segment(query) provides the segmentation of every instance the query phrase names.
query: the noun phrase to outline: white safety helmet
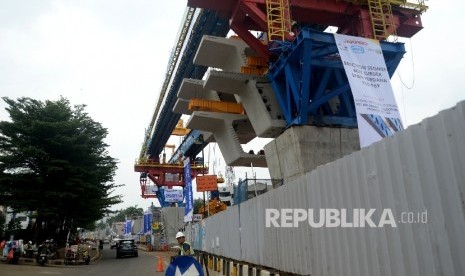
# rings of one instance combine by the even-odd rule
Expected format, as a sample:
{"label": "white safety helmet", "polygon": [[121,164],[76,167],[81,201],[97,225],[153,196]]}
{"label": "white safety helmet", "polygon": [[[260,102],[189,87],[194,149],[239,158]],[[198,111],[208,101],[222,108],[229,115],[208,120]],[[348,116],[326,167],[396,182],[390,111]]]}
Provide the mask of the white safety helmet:
{"label": "white safety helmet", "polygon": [[185,237],[185,236],[182,232],[178,232],[176,235],[176,239],[183,237]]}

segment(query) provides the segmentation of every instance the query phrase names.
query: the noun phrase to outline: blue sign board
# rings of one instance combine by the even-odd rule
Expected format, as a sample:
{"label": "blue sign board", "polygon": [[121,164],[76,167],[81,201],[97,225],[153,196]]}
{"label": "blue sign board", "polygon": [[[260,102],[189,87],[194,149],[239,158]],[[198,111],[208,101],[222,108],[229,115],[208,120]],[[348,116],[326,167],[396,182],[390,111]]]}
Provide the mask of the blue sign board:
{"label": "blue sign board", "polygon": [[165,276],[176,276],[180,275],[187,276],[202,276],[204,275],[202,267],[198,261],[197,263],[197,260],[190,256],[177,256],[173,261],[167,269],[165,273]]}
{"label": "blue sign board", "polygon": [[143,233],[146,234],[151,233],[152,223],[152,214],[148,213],[145,213],[144,216],[144,226]]}
{"label": "blue sign board", "polygon": [[132,230],[132,220],[126,220],[125,226],[124,229],[124,234],[126,235],[131,234]]}
{"label": "blue sign board", "polygon": [[190,171],[190,158],[186,158],[184,162],[184,183],[185,181],[184,195],[186,204],[185,207],[185,211],[184,222],[188,222],[192,221],[193,211],[193,200],[192,181]]}

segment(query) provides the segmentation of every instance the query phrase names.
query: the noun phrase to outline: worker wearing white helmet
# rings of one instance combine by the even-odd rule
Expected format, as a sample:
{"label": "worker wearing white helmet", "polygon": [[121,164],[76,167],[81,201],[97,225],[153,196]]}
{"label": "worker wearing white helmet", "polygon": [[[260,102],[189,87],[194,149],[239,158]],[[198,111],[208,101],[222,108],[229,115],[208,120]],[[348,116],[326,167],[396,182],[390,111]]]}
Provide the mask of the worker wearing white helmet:
{"label": "worker wearing white helmet", "polygon": [[176,238],[180,246],[180,255],[182,256],[186,256],[193,255],[194,253],[194,251],[189,243],[185,241],[185,237],[184,233],[180,232],[179,231],[176,235]]}

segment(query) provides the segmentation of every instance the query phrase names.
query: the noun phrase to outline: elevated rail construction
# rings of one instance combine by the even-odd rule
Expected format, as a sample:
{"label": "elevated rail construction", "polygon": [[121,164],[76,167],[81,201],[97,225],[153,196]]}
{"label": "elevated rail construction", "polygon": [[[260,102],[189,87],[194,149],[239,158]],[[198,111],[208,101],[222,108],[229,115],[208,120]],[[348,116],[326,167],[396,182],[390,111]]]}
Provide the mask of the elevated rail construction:
{"label": "elevated rail construction", "polygon": [[[375,90],[385,83],[391,92],[390,80],[405,54],[404,44],[396,41],[396,37],[411,37],[423,29],[421,15],[428,9],[424,1],[386,0],[224,0],[189,0],[155,111],[147,131],[135,171],[140,173],[140,187],[144,198],[157,198],[162,208],[174,204],[165,200],[164,191],[178,185],[184,192],[184,201],[175,203],[189,210],[188,195],[192,194],[191,179],[207,175],[209,170],[200,154],[209,143],[217,143],[227,166],[268,168],[272,183],[281,183],[269,189],[262,182],[263,192],[241,190],[241,200],[233,201],[240,189],[228,188],[228,206],[225,210],[196,222],[189,220],[183,229],[195,251],[206,254],[210,268],[226,275],[465,275],[465,101],[404,130],[400,117],[361,113],[358,108],[370,101],[377,101],[381,108],[398,110],[396,104],[387,103],[385,90]],[[380,66],[370,70],[354,61],[343,62],[349,52],[355,56],[369,53],[380,57]],[[182,141],[168,160],[163,151],[170,135],[182,135]],[[243,150],[243,145],[257,138],[271,138],[256,152]],[[352,84],[354,78],[375,91],[377,96],[359,98],[360,88]],[[362,127],[368,127],[380,138],[366,145]],[[186,125],[179,121],[182,115],[188,118]],[[350,75],[347,66],[355,67]]]}

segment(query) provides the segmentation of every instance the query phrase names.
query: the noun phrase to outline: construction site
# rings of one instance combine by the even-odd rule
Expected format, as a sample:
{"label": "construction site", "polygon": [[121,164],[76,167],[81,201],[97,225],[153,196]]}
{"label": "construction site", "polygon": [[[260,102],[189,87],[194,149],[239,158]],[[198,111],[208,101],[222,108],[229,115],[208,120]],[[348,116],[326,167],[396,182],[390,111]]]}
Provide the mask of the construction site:
{"label": "construction site", "polygon": [[[207,256],[209,269],[225,275],[465,275],[465,105],[465,101],[417,124],[404,129],[392,92],[390,80],[407,52],[398,38],[409,38],[424,30],[421,17],[429,8],[422,0],[188,0],[167,67],[165,77],[134,168],[139,175],[140,197],[158,202],[149,217],[144,217],[144,241],[155,250],[165,250],[175,242],[174,233],[182,230],[194,250]],[[204,152],[213,144],[218,147],[227,167],[223,175],[212,170]],[[234,169],[242,167],[264,168],[269,171],[269,179],[258,179],[254,176],[234,181]],[[194,211],[193,192],[203,193],[202,206]],[[255,151],[244,151],[244,146],[254,140],[258,145]],[[172,136],[181,137],[175,146],[168,141]],[[370,60],[375,55],[381,62]]]}

